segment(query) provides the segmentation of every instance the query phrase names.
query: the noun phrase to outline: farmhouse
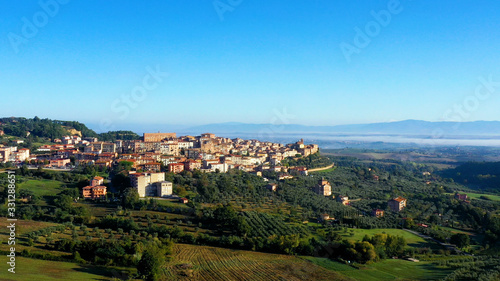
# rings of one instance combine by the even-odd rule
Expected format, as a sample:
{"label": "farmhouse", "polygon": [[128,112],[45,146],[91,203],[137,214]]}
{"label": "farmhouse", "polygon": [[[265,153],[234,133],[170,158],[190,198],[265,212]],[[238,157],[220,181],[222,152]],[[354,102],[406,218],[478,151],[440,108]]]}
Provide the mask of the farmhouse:
{"label": "farmhouse", "polygon": [[278,186],[276,183],[271,183],[266,186],[267,189],[272,191],[276,191]]}
{"label": "farmhouse", "polygon": [[399,197],[389,200],[388,203],[389,208],[394,212],[398,212],[402,210],[405,206],[406,208],[407,201],[406,199],[399,196]]}
{"label": "farmhouse", "polygon": [[461,194],[457,192],[457,194],[456,192],[454,198],[461,201],[466,201],[468,198],[467,194]]}
{"label": "farmhouse", "polygon": [[96,186],[103,185],[104,178],[99,176],[96,176],[91,180],[90,185],[92,186]]}
{"label": "farmhouse", "polygon": [[316,193],[322,195],[327,196],[331,196],[332,192],[331,191],[331,186],[329,182],[323,178],[322,178],[315,187],[314,190]]}
{"label": "farmhouse", "polygon": [[336,219],[332,217],[331,218],[329,214],[325,213],[324,213],[320,215],[319,220],[320,221],[325,222],[330,220],[334,220]]}
{"label": "farmhouse", "polygon": [[380,209],[373,209],[372,212],[372,216],[379,218],[379,217],[383,217],[384,215],[384,211]]}
{"label": "farmhouse", "polygon": [[349,201],[348,196],[346,196],[340,195],[336,197],[336,201],[342,203],[344,205],[349,205]]}

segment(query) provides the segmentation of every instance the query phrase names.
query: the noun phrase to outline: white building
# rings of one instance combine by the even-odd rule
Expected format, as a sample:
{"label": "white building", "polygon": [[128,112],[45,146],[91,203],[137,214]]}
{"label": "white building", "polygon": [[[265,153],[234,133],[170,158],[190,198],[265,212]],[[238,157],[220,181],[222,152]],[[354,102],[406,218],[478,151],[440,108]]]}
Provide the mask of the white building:
{"label": "white building", "polygon": [[218,169],[220,173],[225,173],[227,172],[229,168],[228,164],[224,163],[211,163],[207,165],[212,172],[216,172]]}
{"label": "white building", "polygon": [[162,172],[158,173],[134,173],[130,174],[131,182],[133,187],[137,189],[139,197],[153,197],[158,196],[163,197],[172,194],[172,183],[165,181],[165,173]]}
{"label": "white building", "polygon": [[173,186],[172,182],[166,181],[156,182],[157,190],[157,196],[160,197],[167,197],[173,194]]}
{"label": "white building", "polygon": [[182,149],[189,149],[194,147],[194,142],[188,141],[178,141],[178,146],[179,150]]}
{"label": "white building", "polygon": [[[0,147],[0,162],[4,163],[7,162],[11,162],[16,161],[18,153],[17,151],[17,147]],[[29,156],[29,149],[28,151],[28,158]]]}

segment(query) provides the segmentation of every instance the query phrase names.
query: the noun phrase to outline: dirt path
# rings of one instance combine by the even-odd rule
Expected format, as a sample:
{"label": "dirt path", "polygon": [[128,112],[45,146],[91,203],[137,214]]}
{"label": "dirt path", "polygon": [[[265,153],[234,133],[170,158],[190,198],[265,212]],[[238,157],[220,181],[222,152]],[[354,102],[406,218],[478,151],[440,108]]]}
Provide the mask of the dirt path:
{"label": "dirt path", "polygon": [[331,164],[331,165],[324,167],[316,168],[307,170],[309,171],[307,172],[313,172],[325,170],[333,168],[335,164]]}

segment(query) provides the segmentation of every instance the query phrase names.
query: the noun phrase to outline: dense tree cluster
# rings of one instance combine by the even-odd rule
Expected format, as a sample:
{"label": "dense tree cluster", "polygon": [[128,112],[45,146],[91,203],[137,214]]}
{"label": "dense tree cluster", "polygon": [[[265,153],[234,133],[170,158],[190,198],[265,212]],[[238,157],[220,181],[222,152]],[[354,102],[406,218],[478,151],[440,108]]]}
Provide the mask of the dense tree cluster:
{"label": "dense tree cluster", "polygon": [[60,138],[65,135],[68,135],[68,129],[74,129],[81,132],[83,137],[97,137],[98,135],[83,124],[75,121],[63,121],[46,119],[41,119],[37,117],[31,118],[1,118],[0,121],[3,125],[2,128],[6,134],[19,137],[28,137],[27,133],[29,132],[31,137],[48,138],[52,139],[56,138]]}
{"label": "dense tree cluster", "polygon": [[444,281],[467,280],[476,280],[481,281],[500,280],[500,258],[492,256],[465,256],[460,258],[438,262],[439,266],[451,269],[454,271],[443,279]]}
{"label": "dense tree cluster", "polygon": [[473,188],[477,188],[486,190],[490,190],[493,192],[500,192],[500,162],[469,162],[459,166],[455,168],[442,171],[441,173],[443,177],[447,177],[451,178],[455,181],[463,184]]}
{"label": "dense tree cluster", "polygon": [[309,169],[321,167],[325,167],[330,165],[333,164],[331,159],[327,157],[323,156],[318,152],[305,157],[290,157],[282,161],[282,164],[286,166],[303,166],[308,168]]}
{"label": "dense tree cluster", "polygon": [[131,131],[125,131],[121,130],[123,131],[111,131],[104,133],[100,133],[98,136],[99,140],[102,141],[114,142],[117,140],[138,140],[142,138],[137,134]]}
{"label": "dense tree cluster", "polygon": [[330,240],[320,246],[317,250],[316,255],[326,257],[346,260],[352,262],[365,263],[396,256],[402,256],[405,251],[406,241],[403,237],[380,233],[370,237],[371,236],[366,235],[363,240],[354,242],[346,239],[341,240],[339,236],[330,236]]}

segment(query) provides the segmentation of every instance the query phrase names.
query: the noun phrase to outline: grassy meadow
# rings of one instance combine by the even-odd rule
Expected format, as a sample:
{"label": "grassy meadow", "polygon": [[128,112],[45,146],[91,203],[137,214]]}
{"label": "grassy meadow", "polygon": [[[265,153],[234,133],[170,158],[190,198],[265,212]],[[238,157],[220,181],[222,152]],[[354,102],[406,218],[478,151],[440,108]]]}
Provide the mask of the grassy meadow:
{"label": "grassy meadow", "polygon": [[438,280],[444,277],[452,271],[440,268],[430,262],[413,262],[405,260],[394,259],[390,259],[367,265],[363,265],[360,269],[344,264],[324,258],[306,257],[300,257],[306,260],[330,270],[335,271],[343,275],[355,279],[353,280],[368,281],[397,280]]}
{"label": "grassy meadow", "polygon": [[8,264],[2,263],[0,274],[0,280],[9,281],[30,281],[35,280],[39,281],[62,280],[103,280],[120,280],[118,278],[129,276],[135,273],[135,269],[123,268],[115,268],[83,265],[67,262],[50,261],[20,257],[16,257],[16,265],[15,274],[8,272]]}

